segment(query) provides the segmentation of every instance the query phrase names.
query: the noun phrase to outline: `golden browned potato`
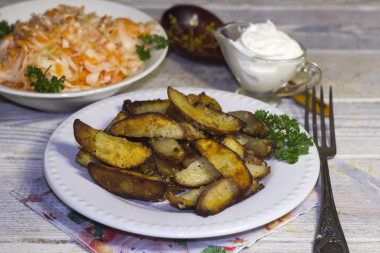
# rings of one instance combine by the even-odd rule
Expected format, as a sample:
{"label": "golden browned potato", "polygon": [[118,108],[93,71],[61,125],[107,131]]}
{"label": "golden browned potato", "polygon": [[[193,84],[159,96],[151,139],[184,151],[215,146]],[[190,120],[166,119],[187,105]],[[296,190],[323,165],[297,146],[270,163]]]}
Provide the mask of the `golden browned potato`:
{"label": "golden browned potato", "polygon": [[97,163],[103,163],[100,161],[92,155],[83,149],[80,149],[76,156],[76,162],[82,166],[86,168],[90,162]]}
{"label": "golden browned potato", "polygon": [[234,111],[228,113],[238,118],[246,123],[245,127],[243,128],[243,132],[249,135],[260,138],[265,138],[268,134],[268,129],[266,125],[265,125],[263,121],[256,119],[254,114],[250,112],[246,111]]}
{"label": "golden browned potato", "polygon": [[246,166],[250,172],[252,176],[256,179],[260,180],[262,179],[270,173],[271,169],[271,167],[266,165],[268,164],[267,163],[261,159],[257,157],[251,155],[247,155],[245,158]]}
{"label": "golden browned potato", "polygon": [[180,125],[183,129],[186,137],[186,140],[190,141],[193,140],[197,139],[204,138],[206,137],[204,133],[202,131],[198,130],[193,126],[189,123],[185,122],[181,122]]}
{"label": "golden browned potato", "polygon": [[171,163],[176,164],[180,164],[183,160],[185,156],[185,151],[176,139],[170,138],[150,138],[149,141],[150,146],[156,155],[162,159],[169,161]]}
{"label": "golden browned potato", "polygon": [[245,194],[241,195],[238,202],[239,202],[249,197],[262,190],[263,188],[264,190],[264,185],[260,183],[255,179],[252,182],[251,189],[247,192]]}
{"label": "golden browned potato", "polygon": [[258,156],[262,158],[266,158],[270,157],[273,153],[278,143],[274,140],[264,139],[262,139],[255,137],[250,136],[243,133],[238,133],[236,136],[237,141],[253,152],[256,156]]}
{"label": "golden browned potato", "polygon": [[252,177],[250,173],[246,167],[244,161],[234,152],[222,144],[215,141],[211,139],[199,139],[192,142],[195,148],[197,149],[201,156],[205,157],[224,177],[229,179],[234,182],[241,191],[244,192],[248,191],[251,186],[252,182]]}
{"label": "golden browned potato", "polygon": [[155,112],[163,114],[165,114],[171,102],[167,99],[164,100],[160,99],[156,99],[154,100],[134,101],[129,100],[125,100],[123,106],[123,110],[128,112],[133,115],[135,114],[139,114],[149,112]]}
{"label": "golden browned potato", "polygon": [[188,94],[186,97],[189,103],[193,105],[197,103],[201,103],[208,107],[218,111],[222,111],[222,109],[219,103],[214,99],[202,92],[202,93],[198,95],[194,94]]}
{"label": "golden browned potato", "polygon": [[133,115],[124,120],[116,122],[112,126],[109,131],[110,134],[118,136],[135,137],[161,137],[179,139],[184,139],[185,135],[183,130],[179,124],[174,120],[166,116],[159,113],[145,113],[141,114]]}
{"label": "golden browned potato", "polygon": [[189,102],[184,94],[168,86],[168,94],[169,98],[173,104],[181,113],[185,118],[195,126],[201,129],[211,133],[217,134],[232,133],[238,131],[243,127],[245,123],[237,118],[231,115],[213,109],[206,106],[202,103],[197,103],[193,104],[189,103]]}
{"label": "golden browned potato", "polygon": [[166,198],[172,206],[177,208],[180,209],[194,209],[197,203],[198,198],[202,192],[205,188],[206,187],[200,186],[202,187],[196,189],[192,189],[185,193],[180,195],[176,195],[169,191],[170,192],[165,193]]}
{"label": "golden browned potato", "polygon": [[219,111],[222,111],[222,108],[218,102],[213,98],[209,96],[204,92],[198,95],[200,97],[200,101],[205,105],[208,107],[212,108]]}
{"label": "golden browned potato", "polygon": [[127,118],[128,117],[128,113],[124,111],[120,111],[122,112],[119,112],[115,118],[110,122],[104,131],[104,132],[108,133],[109,130],[114,123]]}
{"label": "golden browned potato", "polygon": [[196,187],[208,184],[221,177],[221,175],[207,159],[203,157],[201,157],[189,164],[186,168],[175,173],[174,180],[179,184],[188,187]]}
{"label": "golden browned potato", "polygon": [[124,197],[140,200],[149,201],[155,201],[159,200],[163,198],[167,188],[167,184],[159,177],[150,176],[139,173],[126,170],[121,170],[117,168],[114,168],[93,163],[88,163],[88,169],[89,173],[96,183],[106,190],[119,196]]}
{"label": "golden browned potato", "polygon": [[168,179],[175,175],[174,174],[180,170],[180,167],[181,166],[172,164],[155,156],[155,160],[157,168],[162,177]]}
{"label": "golden browned potato", "polygon": [[205,216],[214,215],[224,210],[237,202],[241,196],[241,192],[235,183],[228,179],[224,177],[219,179],[207,187],[199,196],[195,210],[198,215]]}
{"label": "golden browned potato", "polygon": [[136,167],[146,162],[148,158],[152,155],[152,151],[148,148],[139,143],[132,142],[122,138],[109,135],[99,130],[95,129],[79,120],[77,118],[74,122],[74,135],[76,140],[82,147],[86,151],[100,160],[112,166],[124,169],[129,168]]}
{"label": "golden browned potato", "polygon": [[221,142],[223,144],[228,148],[235,152],[236,153],[242,158],[244,158],[245,154],[245,150],[244,146],[239,143],[235,138],[235,137],[231,135],[228,135],[224,137]]}

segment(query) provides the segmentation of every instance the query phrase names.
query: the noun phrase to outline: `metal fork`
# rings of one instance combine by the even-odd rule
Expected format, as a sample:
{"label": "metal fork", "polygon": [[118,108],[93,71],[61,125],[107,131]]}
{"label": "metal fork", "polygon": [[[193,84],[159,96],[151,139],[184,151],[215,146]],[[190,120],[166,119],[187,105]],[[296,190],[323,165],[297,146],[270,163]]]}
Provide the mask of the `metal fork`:
{"label": "metal fork", "polygon": [[[313,88],[312,95],[312,120],[313,138],[318,150],[320,158],[321,196],[321,202],[318,227],[316,233],[312,252],[317,253],[337,252],[348,253],[349,249],[341,226],[339,220],[334,201],[332,192],[328,165],[327,161],[336,155],[336,148],[335,131],[333,111],[332,88],[330,85],[329,96],[329,145],[327,144],[328,140],[326,129],[324,112],[323,91],[322,86],[320,89],[320,130],[321,134],[319,143],[316,104],[316,93],[315,88]],[[309,95],[307,89],[305,95],[305,128],[309,133]]]}

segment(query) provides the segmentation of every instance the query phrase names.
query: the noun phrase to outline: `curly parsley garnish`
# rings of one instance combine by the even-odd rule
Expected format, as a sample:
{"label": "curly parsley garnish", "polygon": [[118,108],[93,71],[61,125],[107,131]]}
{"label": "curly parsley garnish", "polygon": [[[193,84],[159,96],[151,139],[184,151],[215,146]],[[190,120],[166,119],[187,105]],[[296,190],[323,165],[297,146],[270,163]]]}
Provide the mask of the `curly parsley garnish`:
{"label": "curly parsley garnish", "polygon": [[51,64],[48,69],[44,72],[39,68],[34,66],[28,66],[26,76],[30,78],[36,79],[35,81],[30,84],[30,86],[34,87],[35,92],[46,93],[58,93],[62,90],[64,89],[65,76],[64,75],[60,78],[59,79],[55,76],[53,76],[50,81],[46,76],[47,73],[51,67]]}
{"label": "curly parsley garnish", "polygon": [[141,35],[140,34],[139,39],[141,39],[143,43],[143,45],[139,45],[137,46],[136,51],[138,54],[140,59],[143,61],[150,59],[151,55],[150,53],[151,49],[156,49],[158,50],[163,49],[167,47],[170,41],[161,36],[155,34],[153,35]]}
{"label": "curly parsley garnish", "polygon": [[9,34],[14,31],[15,26],[14,28],[14,24],[9,25],[7,21],[4,20],[0,22],[0,39],[4,36],[8,35]]}
{"label": "curly parsley garnish", "polygon": [[255,113],[255,117],[259,120],[261,120],[267,125],[268,129],[268,139],[277,140],[277,147],[274,153],[274,157],[279,160],[283,160],[289,163],[289,164],[293,164],[297,162],[300,155],[309,153],[309,147],[313,145],[312,138],[307,136],[305,133],[301,133],[298,121],[295,119],[293,119],[286,115],[275,115],[263,110],[257,110]]}

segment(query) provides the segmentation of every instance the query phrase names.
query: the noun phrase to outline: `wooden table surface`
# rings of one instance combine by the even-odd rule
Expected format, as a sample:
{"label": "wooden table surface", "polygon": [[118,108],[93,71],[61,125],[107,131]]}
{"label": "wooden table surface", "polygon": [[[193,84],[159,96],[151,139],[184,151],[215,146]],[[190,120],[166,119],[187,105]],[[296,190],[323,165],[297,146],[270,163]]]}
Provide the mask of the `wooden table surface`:
{"label": "wooden table surface", "polygon": [[[225,22],[240,20],[254,22],[271,20],[290,35],[304,44],[308,49],[308,59],[318,63],[323,73],[323,87],[333,86],[336,118],[336,135],[338,146],[338,153],[335,159],[341,159],[347,166],[331,168],[331,177],[336,205],[351,252],[380,252],[380,94],[380,1],[374,0],[267,0],[213,0],[207,1],[193,0],[192,3],[200,5],[213,11]],[[16,187],[42,175],[42,161],[44,149],[50,135],[57,126],[71,114],[67,113],[52,113],[40,112],[17,105],[0,97],[0,252],[86,252],[83,248],[67,235],[46,221],[10,195],[9,192]],[[147,88],[173,86],[190,86],[219,89],[233,92],[239,87],[226,66],[212,66],[191,62],[170,52],[157,70],[133,86],[132,90]],[[294,221],[260,240],[244,252],[311,252],[313,237],[316,229],[318,208],[314,208]],[[159,20],[164,10],[181,1],[167,0],[120,0],[116,1],[139,9]],[[283,99],[278,108],[303,122],[303,108],[290,99]],[[0,7],[19,1],[1,0]]]}

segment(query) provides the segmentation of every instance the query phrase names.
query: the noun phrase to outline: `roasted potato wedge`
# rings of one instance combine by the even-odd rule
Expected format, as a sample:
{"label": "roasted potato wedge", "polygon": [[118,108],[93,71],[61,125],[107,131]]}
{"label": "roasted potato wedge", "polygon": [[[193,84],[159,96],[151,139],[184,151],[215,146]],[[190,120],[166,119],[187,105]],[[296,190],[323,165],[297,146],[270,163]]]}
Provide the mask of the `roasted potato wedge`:
{"label": "roasted potato wedge", "polygon": [[265,139],[261,139],[256,137],[254,137],[241,133],[240,133],[236,135],[236,137],[237,141],[253,152],[256,156],[258,156],[262,158],[266,158],[270,157],[273,153],[278,143],[274,140]]}
{"label": "roasted potato wedge", "polygon": [[122,112],[119,112],[115,118],[110,122],[104,131],[104,132],[108,133],[109,130],[114,123],[127,118],[128,117],[128,113],[124,111],[120,111]]}
{"label": "roasted potato wedge", "polygon": [[261,180],[271,172],[271,167],[266,165],[268,164],[264,161],[258,158],[256,158],[252,156],[246,156],[245,158],[245,162],[246,166],[250,172],[253,177],[258,180]]}
{"label": "roasted potato wedge", "polygon": [[196,187],[208,184],[221,177],[221,175],[209,161],[205,157],[201,157],[189,164],[186,168],[175,173],[174,178],[175,182],[181,185],[188,187]]}
{"label": "roasted potato wedge", "polygon": [[180,164],[183,160],[186,154],[185,151],[176,139],[170,138],[150,138],[149,141],[150,146],[157,156],[174,164]]}
{"label": "roasted potato wedge", "polygon": [[198,215],[205,216],[214,215],[224,210],[239,201],[240,195],[241,197],[241,192],[235,183],[227,178],[222,177],[207,187],[199,196],[195,210]]}
{"label": "roasted potato wedge", "polygon": [[239,119],[233,116],[223,112],[215,110],[206,106],[202,103],[197,103],[193,104],[189,103],[189,102],[184,94],[168,86],[168,95],[170,100],[173,104],[181,113],[187,120],[197,127],[208,132],[216,134],[220,134],[231,133],[238,131],[243,127],[244,127],[245,123]]}
{"label": "roasted potato wedge", "polygon": [[244,192],[248,191],[252,183],[252,177],[250,173],[246,167],[244,161],[234,152],[222,144],[210,139],[199,139],[191,142],[192,144],[200,154],[202,156],[206,158],[224,177],[229,179],[234,182],[241,191]]}
{"label": "roasted potato wedge", "polygon": [[214,99],[210,97],[203,92],[202,93],[198,95],[194,94],[190,94],[186,96],[187,99],[189,103],[193,105],[197,103],[201,103],[208,107],[218,111],[222,111],[222,109],[219,103]]}
{"label": "roasted potato wedge", "polygon": [[250,190],[244,194],[240,196],[240,198],[238,202],[239,202],[249,197],[262,190],[263,188],[264,190],[264,185],[260,183],[255,179],[252,182],[252,184]]}
{"label": "roasted potato wedge", "polygon": [[152,155],[152,151],[148,148],[139,143],[132,142],[122,138],[109,135],[99,130],[95,129],[79,120],[78,118],[74,122],[74,135],[76,140],[82,147],[86,151],[108,165],[124,169],[136,167],[141,165],[146,162],[148,158]]}
{"label": "roasted potato wedge", "polygon": [[180,167],[178,165],[174,165],[170,163],[155,156],[155,160],[157,168],[162,177],[167,179],[173,177],[176,172],[180,171]]}
{"label": "roasted potato wedge", "polygon": [[235,138],[235,137],[231,135],[228,135],[224,137],[221,142],[223,144],[230,149],[236,153],[242,158],[244,158],[245,154],[245,150],[244,146],[239,143]]}
{"label": "roasted potato wedge", "polygon": [[134,101],[129,100],[125,100],[123,104],[123,110],[128,112],[133,115],[135,114],[139,114],[149,112],[155,112],[163,114],[165,114],[171,102],[167,99],[163,100],[161,99],[157,99],[155,100]]}
{"label": "roasted potato wedge", "polygon": [[115,168],[103,166],[99,164],[91,163],[91,161],[88,165],[88,169],[89,173],[96,183],[106,190],[119,196],[124,197],[140,200],[149,201],[157,201],[163,198],[165,193],[167,189],[167,184],[159,177],[155,177],[146,175],[139,173],[134,172],[127,170],[122,170]]}
{"label": "roasted potato wedge", "polygon": [[189,191],[183,194],[177,196],[171,192],[167,192],[165,195],[166,198],[172,206],[177,208],[180,209],[194,209],[197,203],[198,198],[202,192],[205,188],[206,187],[200,186],[202,187],[196,189],[192,189]]}
{"label": "roasted potato wedge", "polygon": [[131,116],[124,120],[114,123],[110,129],[109,133],[116,136],[135,137],[161,137],[179,139],[185,139],[185,134],[183,130],[179,124],[174,120],[162,114],[152,112],[154,113],[144,113]]}
{"label": "roasted potato wedge", "polygon": [[186,140],[190,141],[193,140],[202,138],[206,138],[205,134],[201,131],[196,129],[195,127],[190,124],[186,122],[181,122],[180,125],[183,129],[186,137]]}
{"label": "roasted potato wedge", "polygon": [[268,134],[268,129],[266,125],[265,125],[263,121],[256,119],[254,114],[250,112],[246,111],[234,111],[228,113],[238,118],[246,123],[245,127],[241,130],[245,133],[252,136],[260,138],[265,138]]}
{"label": "roasted potato wedge", "polygon": [[97,163],[103,163],[100,161],[95,157],[83,149],[80,149],[76,156],[76,162],[80,165],[86,168],[90,162]]}

